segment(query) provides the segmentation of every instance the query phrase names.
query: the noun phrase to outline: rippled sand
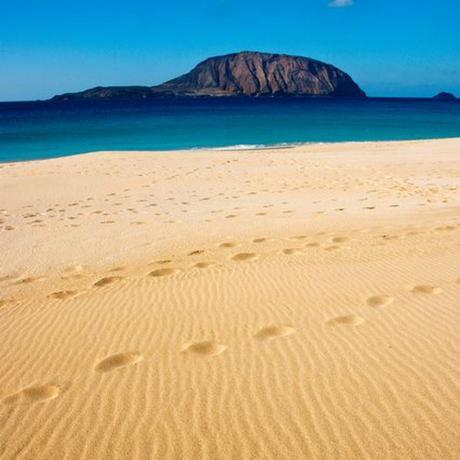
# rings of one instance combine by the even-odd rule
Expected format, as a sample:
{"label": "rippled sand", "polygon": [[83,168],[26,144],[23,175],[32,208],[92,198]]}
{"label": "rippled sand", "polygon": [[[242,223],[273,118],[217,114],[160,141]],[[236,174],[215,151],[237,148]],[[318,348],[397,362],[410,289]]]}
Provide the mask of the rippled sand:
{"label": "rippled sand", "polygon": [[0,164],[0,459],[456,459],[460,448],[460,326],[460,139],[438,141],[318,145],[273,150],[226,152],[105,152],[45,161]]}

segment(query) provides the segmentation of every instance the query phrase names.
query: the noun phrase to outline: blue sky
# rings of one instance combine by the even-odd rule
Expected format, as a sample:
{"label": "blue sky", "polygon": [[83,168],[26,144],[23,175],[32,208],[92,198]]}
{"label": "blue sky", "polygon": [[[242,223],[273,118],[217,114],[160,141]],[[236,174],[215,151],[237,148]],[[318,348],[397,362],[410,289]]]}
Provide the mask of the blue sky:
{"label": "blue sky", "polygon": [[91,0],[6,0],[1,2],[0,23],[0,100],[21,100],[47,98],[57,93],[80,90],[99,85],[157,84],[190,70],[199,61],[210,56],[243,50],[279,52],[308,56],[334,64],[351,74],[357,83],[371,96],[430,96],[442,90],[454,92],[460,97],[460,3],[456,0],[272,0],[173,0],[167,1],[149,0],[113,1]]}

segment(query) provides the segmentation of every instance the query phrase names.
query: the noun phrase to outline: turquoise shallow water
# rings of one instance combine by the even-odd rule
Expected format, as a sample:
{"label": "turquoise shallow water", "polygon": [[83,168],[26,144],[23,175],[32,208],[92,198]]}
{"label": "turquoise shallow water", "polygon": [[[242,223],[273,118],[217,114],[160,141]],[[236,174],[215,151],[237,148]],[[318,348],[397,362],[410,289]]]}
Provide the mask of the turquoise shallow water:
{"label": "turquoise shallow water", "polygon": [[192,148],[237,146],[246,147],[289,143],[391,140],[460,137],[460,101],[441,101],[425,99],[383,99],[349,100],[310,98],[251,99],[247,98],[191,99],[176,98],[138,101],[78,101],[58,103],[41,102],[0,103],[0,161],[18,161],[63,156],[98,150],[167,150]]}

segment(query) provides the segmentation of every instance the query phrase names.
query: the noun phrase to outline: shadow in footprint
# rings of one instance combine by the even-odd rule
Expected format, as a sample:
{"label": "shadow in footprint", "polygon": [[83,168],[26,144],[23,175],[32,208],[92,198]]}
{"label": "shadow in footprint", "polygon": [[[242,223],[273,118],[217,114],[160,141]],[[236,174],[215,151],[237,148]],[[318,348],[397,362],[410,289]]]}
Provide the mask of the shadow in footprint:
{"label": "shadow in footprint", "polygon": [[347,237],[336,237],[332,238],[332,240],[334,243],[342,243],[347,241],[350,239]]}
{"label": "shadow in footprint", "polygon": [[65,290],[63,291],[57,291],[50,294],[49,295],[50,298],[52,298],[60,300],[65,300],[65,299],[74,297],[78,295],[78,291],[70,290]]}
{"label": "shadow in footprint", "polygon": [[185,347],[182,351],[184,353],[191,353],[206,356],[214,356],[220,354],[226,350],[227,346],[213,341],[202,341],[200,342],[196,342],[189,345]]}
{"label": "shadow in footprint", "polygon": [[254,337],[260,340],[267,341],[275,339],[280,337],[284,337],[293,334],[295,331],[295,329],[289,326],[283,325],[273,325],[262,328],[257,333]]}
{"label": "shadow in footprint", "polygon": [[171,275],[175,273],[176,273],[177,270],[172,268],[160,268],[162,269],[158,269],[154,270],[148,274],[149,276],[154,277],[161,277]]}
{"label": "shadow in footprint", "polygon": [[133,365],[143,360],[142,355],[136,352],[124,352],[112,355],[106,358],[100,362],[96,365],[95,369],[100,372],[108,372],[116,369],[122,367]]}
{"label": "shadow in footprint", "polygon": [[26,277],[15,282],[14,284],[20,285],[21,284],[29,284],[35,282],[43,281],[46,279],[43,277]]}
{"label": "shadow in footprint", "polygon": [[112,276],[114,277],[105,277],[97,281],[92,285],[95,287],[103,287],[110,284],[114,283],[121,280],[123,278],[116,276]]}
{"label": "shadow in footprint", "polygon": [[235,255],[231,258],[231,259],[235,261],[245,261],[253,259],[257,257],[257,254],[253,253],[240,253]]}
{"label": "shadow in footprint", "polygon": [[3,399],[3,403],[9,405],[14,405],[27,404],[44,401],[56,398],[60,393],[61,389],[58,385],[50,384],[46,384],[44,385],[37,385],[28,387],[21,390]]}
{"label": "shadow in footprint", "polygon": [[394,298],[390,296],[384,295],[377,295],[371,297],[367,299],[367,304],[370,306],[374,307],[378,307],[385,306],[391,304],[394,300]]}
{"label": "shadow in footprint", "polygon": [[330,326],[353,325],[358,325],[363,323],[365,319],[361,317],[356,315],[351,314],[349,315],[345,315],[333,318],[325,323]]}
{"label": "shadow in footprint", "polygon": [[412,290],[412,292],[416,293],[429,294],[438,294],[443,291],[442,290],[441,288],[429,285],[417,285],[419,286],[415,286]]}
{"label": "shadow in footprint", "polygon": [[199,262],[195,264],[194,267],[201,269],[204,269],[214,265],[214,263],[210,262]]}
{"label": "shadow in footprint", "polygon": [[286,254],[287,255],[294,255],[302,253],[302,250],[298,248],[288,248],[283,250],[282,249],[282,253]]}
{"label": "shadow in footprint", "polygon": [[238,244],[234,242],[224,242],[219,245],[219,247],[226,248],[232,248],[237,246]]}

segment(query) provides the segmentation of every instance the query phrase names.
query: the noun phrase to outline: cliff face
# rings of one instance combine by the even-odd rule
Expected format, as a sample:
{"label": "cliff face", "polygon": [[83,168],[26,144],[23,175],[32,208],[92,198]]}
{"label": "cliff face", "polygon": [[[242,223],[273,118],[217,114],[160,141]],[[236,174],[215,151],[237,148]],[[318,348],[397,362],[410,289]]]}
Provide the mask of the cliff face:
{"label": "cliff face", "polygon": [[146,98],[173,95],[184,96],[297,96],[366,97],[364,93],[348,74],[333,66],[313,59],[295,56],[254,52],[242,52],[207,59],[196,66],[191,72],[157,86],[151,87],[132,86],[126,87],[99,87],[77,93],[71,93],[55,96],[53,100],[88,99],[107,99]]}
{"label": "cliff face", "polygon": [[253,52],[243,52],[208,59],[199,64],[189,73],[153,88],[154,91],[169,91],[175,94],[240,95],[254,96],[283,95],[336,96],[362,97],[366,95],[351,78],[348,74],[333,66],[308,58],[284,55]]}

